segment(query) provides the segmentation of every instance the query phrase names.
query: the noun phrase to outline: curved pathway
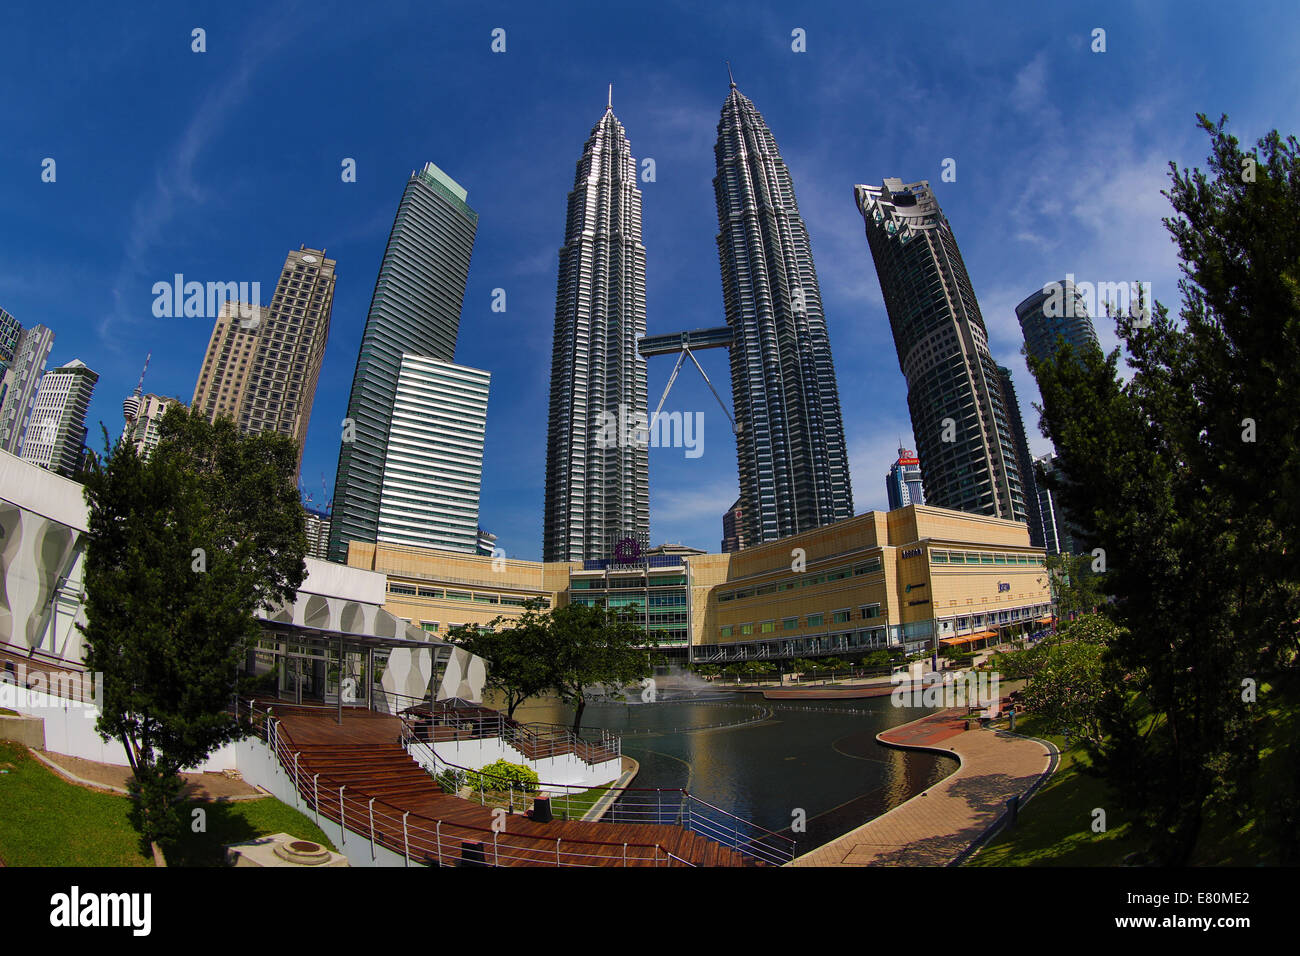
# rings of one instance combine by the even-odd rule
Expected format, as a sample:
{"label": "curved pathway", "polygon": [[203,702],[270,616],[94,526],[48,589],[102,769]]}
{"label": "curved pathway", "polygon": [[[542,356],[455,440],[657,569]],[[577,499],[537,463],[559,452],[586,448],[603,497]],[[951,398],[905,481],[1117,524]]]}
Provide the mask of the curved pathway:
{"label": "curved pathway", "polygon": [[879,733],[876,739],[887,746],[944,753],[958,758],[962,766],[935,786],[849,833],[792,861],[791,866],[861,866],[884,865],[947,866],[959,861],[996,824],[1012,795],[1023,803],[1055,770],[1059,756],[1053,746],[1042,741],[990,729],[964,730],[964,710],[952,709]]}

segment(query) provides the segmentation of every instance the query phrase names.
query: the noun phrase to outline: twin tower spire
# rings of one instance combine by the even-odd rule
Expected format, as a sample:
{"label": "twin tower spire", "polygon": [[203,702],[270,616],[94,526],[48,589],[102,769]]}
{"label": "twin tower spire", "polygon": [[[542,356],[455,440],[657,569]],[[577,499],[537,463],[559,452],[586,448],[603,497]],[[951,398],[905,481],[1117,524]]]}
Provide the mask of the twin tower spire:
{"label": "twin tower spire", "polygon": [[[838,391],[807,231],[797,208],[789,172],[761,115],[738,91],[728,63],[730,90],[718,127],[714,184],[719,223],[718,244],[727,326],[705,333],[712,343],[729,343],[741,505],[747,543],[755,545],[853,516],[853,507]],[[613,116],[611,83],[605,114],[592,130],[576,169],[559,263],[549,412],[543,555],[544,561],[609,560],[627,562],[649,545],[648,448],[635,422],[648,416],[646,364],[640,341],[646,334],[645,259],[637,168],[622,124]],[[662,347],[644,354],[665,354]]]}

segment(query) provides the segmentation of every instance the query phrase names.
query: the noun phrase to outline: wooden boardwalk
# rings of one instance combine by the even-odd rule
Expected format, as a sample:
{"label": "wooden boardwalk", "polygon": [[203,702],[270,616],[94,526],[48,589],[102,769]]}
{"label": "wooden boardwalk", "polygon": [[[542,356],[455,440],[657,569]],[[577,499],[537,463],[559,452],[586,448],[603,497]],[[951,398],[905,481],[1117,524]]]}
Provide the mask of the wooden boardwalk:
{"label": "wooden boardwalk", "polygon": [[947,753],[960,759],[961,767],[934,787],[851,832],[792,861],[791,866],[873,866],[888,865],[945,866],[954,863],[998,818],[1013,795],[1022,799],[1054,770],[1056,754],[1038,741],[988,729],[965,731],[965,710],[948,710],[879,734],[876,739],[890,746]]}
{"label": "wooden boardwalk", "polygon": [[756,863],[741,854],[677,825],[623,824],[570,821],[537,822],[517,812],[504,818],[504,832],[493,833],[493,822],[502,823],[492,809],[446,793],[406,752],[400,743],[402,728],[399,719],[362,710],[345,711],[343,725],[319,712],[276,705],[280,736],[290,753],[297,754],[300,789],[310,805],[316,796],[322,813],[337,821],[342,786],[344,811],[349,824],[368,834],[371,807],[376,811],[375,840],[400,854],[408,852],[413,860],[459,866],[481,855],[488,865],[533,866],[581,865],[586,866],[750,866]]}

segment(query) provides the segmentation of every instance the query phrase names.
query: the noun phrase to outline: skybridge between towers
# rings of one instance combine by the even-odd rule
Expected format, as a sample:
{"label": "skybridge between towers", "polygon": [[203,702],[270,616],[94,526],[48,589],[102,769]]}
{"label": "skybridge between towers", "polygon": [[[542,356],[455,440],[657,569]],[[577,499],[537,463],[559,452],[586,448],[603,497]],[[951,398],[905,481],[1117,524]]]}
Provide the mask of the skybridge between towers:
{"label": "skybridge between towers", "polygon": [[700,350],[715,348],[730,348],[733,343],[733,334],[730,326],[725,326],[642,337],[638,340],[638,350],[643,358],[660,355],[677,354],[678,358],[659,403],[649,421],[654,422],[662,409],[669,392],[687,357],[693,362],[713,394],[731,425],[734,434],[739,434],[740,428],[693,353]]}

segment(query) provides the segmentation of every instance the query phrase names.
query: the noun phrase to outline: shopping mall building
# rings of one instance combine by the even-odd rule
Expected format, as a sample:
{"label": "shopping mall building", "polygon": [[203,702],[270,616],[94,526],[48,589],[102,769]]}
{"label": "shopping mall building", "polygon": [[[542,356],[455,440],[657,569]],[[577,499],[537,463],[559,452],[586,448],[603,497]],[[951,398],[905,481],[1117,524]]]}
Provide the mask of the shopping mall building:
{"label": "shopping mall building", "polygon": [[348,565],[387,575],[386,610],[440,638],[457,625],[485,625],[497,617],[514,618],[528,599],[539,598],[547,608],[579,603],[626,609],[642,621],[655,647],[671,659],[713,662],[855,654],[879,648],[897,648],[912,653],[941,645],[986,643],[1034,629],[1052,613],[1044,550],[1031,548],[1025,524],[927,506],[912,505],[889,512],[871,512],[778,541],[727,554],[711,554],[671,544],[650,550],[633,561],[537,562],[447,553],[407,546],[351,542]]}

